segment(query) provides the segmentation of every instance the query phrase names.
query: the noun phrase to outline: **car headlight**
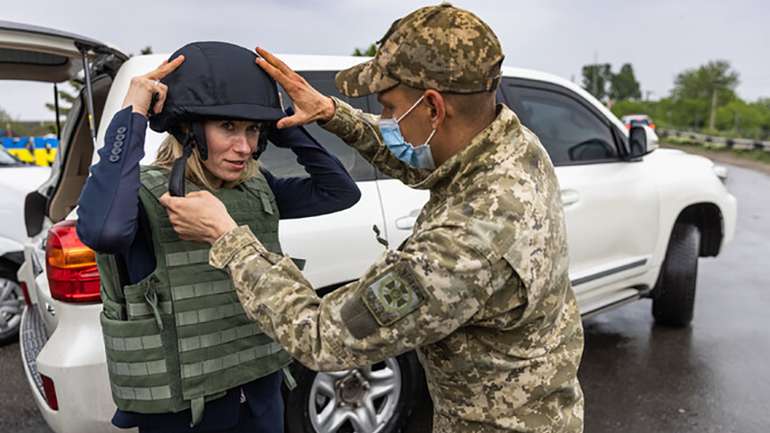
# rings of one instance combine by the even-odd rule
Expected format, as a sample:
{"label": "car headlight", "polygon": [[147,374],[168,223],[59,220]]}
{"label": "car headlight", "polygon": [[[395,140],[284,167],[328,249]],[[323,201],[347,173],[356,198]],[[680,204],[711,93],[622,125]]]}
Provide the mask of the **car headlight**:
{"label": "car headlight", "polygon": [[712,167],[715,174],[723,184],[726,184],[728,176],[728,171],[727,167],[720,165],[715,165]]}

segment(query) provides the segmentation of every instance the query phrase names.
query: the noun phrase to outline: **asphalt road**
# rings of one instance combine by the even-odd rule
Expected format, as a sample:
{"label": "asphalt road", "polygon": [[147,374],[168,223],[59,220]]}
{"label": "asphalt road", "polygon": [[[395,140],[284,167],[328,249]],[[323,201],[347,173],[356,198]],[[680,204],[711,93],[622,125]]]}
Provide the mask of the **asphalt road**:
{"label": "asphalt road", "polygon": [[0,348],[0,432],[7,433],[51,433],[41,416],[35,404],[23,370],[19,344],[13,343]]}
{"label": "asphalt road", "polygon": [[[770,283],[770,176],[738,167],[730,167],[728,187],[739,200],[738,226],[735,239],[718,258],[700,260],[696,315],[691,328],[675,329],[654,326],[650,312],[650,301],[637,302],[585,321],[586,345],[580,376],[586,397],[585,432],[590,433],[661,433],[712,432],[765,433],[770,431]],[[18,343],[0,348],[0,432],[29,433],[49,433],[37,411],[22,371]],[[408,431],[426,432],[428,405],[422,405],[415,410],[416,417]]]}
{"label": "asphalt road", "polygon": [[770,285],[770,176],[738,167],[729,167],[728,189],[738,198],[738,219],[735,239],[717,258],[701,259],[699,265],[695,318],[691,326],[685,330],[653,326],[650,301],[638,302],[585,321],[586,347],[580,373],[586,397],[586,414],[585,431],[595,433],[708,432],[766,433],[770,430]]}

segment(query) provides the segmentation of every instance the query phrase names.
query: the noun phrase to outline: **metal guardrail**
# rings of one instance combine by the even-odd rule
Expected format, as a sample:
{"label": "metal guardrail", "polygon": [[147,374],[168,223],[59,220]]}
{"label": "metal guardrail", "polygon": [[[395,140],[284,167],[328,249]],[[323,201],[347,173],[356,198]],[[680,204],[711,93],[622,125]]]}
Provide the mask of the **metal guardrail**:
{"label": "metal guardrail", "polygon": [[714,145],[714,147],[725,147],[734,149],[751,150],[762,150],[770,152],[770,141],[763,141],[751,139],[739,138],[731,138],[715,136],[692,132],[663,129],[657,131],[661,138],[668,137],[679,137],[688,138],[701,143]]}

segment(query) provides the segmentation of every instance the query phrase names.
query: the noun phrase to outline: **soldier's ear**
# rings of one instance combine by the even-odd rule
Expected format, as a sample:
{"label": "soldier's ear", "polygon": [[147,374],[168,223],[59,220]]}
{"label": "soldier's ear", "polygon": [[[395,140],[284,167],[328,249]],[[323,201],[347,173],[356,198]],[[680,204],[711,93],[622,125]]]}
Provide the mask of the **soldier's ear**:
{"label": "soldier's ear", "polygon": [[441,93],[432,89],[430,89],[425,92],[425,101],[430,110],[431,120],[432,127],[436,128],[442,123],[443,123],[446,117],[446,101]]}

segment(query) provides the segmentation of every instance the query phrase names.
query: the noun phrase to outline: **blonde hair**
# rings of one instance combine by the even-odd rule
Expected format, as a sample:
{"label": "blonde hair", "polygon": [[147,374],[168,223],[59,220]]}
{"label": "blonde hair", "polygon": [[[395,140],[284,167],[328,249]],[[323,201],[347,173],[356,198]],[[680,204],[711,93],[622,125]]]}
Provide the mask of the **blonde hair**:
{"label": "blonde hair", "polygon": [[[215,191],[220,188],[215,185],[216,178],[204,165],[197,148],[194,148],[191,156],[187,159],[186,168],[186,179],[205,189],[211,191]],[[172,135],[168,134],[159,147],[157,155],[153,165],[170,170],[175,160],[182,156],[183,145]],[[253,177],[257,175],[260,166],[258,161],[253,159],[249,159],[246,164],[245,168],[238,179],[234,181],[225,181],[221,186],[221,188],[233,188]]]}

